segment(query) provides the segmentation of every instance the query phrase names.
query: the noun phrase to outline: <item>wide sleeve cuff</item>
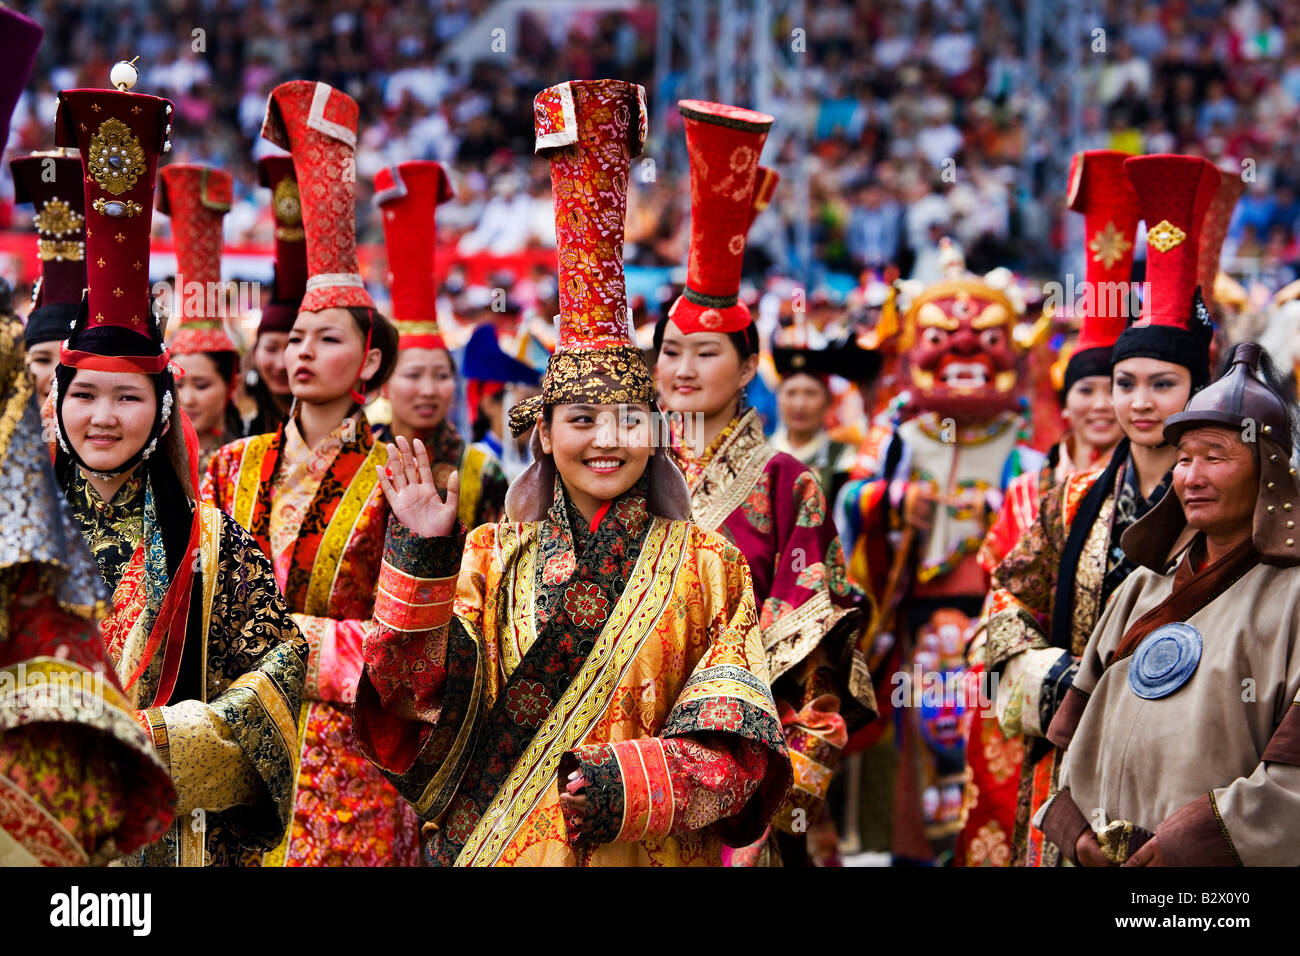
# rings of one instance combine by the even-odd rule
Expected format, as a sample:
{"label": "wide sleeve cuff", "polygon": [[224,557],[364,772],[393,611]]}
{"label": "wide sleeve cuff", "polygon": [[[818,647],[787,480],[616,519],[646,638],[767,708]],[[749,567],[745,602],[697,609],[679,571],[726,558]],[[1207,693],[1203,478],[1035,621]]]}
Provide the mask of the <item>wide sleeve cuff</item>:
{"label": "wide sleeve cuff", "polygon": [[1091,826],[1072,799],[1069,789],[1065,788],[1052,797],[1035,818],[1034,823],[1071,863],[1077,865],[1076,846],[1078,840]]}
{"label": "wide sleeve cuff", "polygon": [[1212,794],[1205,794],[1174,812],[1157,827],[1155,833],[1161,853],[1166,863],[1171,866],[1213,866],[1224,867],[1241,866],[1242,863],[1220,816]]}
{"label": "wide sleeve cuff", "polygon": [[444,625],[450,620],[458,573],[465,542],[464,527],[458,528],[457,534],[434,538],[421,538],[394,518],[390,520],[385,543],[385,553],[379,576],[374,611],[375,624],[392,631],[410,632],[430,630]]}

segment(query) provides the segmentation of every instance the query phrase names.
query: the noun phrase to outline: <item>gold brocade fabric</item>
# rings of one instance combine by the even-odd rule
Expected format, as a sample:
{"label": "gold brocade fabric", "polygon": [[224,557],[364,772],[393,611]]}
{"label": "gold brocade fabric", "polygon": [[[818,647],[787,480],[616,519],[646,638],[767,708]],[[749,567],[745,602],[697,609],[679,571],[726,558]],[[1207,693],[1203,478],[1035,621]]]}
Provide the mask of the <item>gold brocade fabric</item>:
{"label": "gold brocade fabric", "polygon": [[67,493],[68,501],[105,581],[111,587],[116,586],[144,535],[146,486],[145,478],[140,468],[129,476],[109,502],[105,502],[79,469],[74,469]]}
{"label": "gold brocade fabric", "polygon": [[655,393],[653,378],[638,348],[632,345],[619,345],[590,349],[578,349],[556,352],[550,359],[542,384],[542,395],[523,400],[510,409],[510,428],[516,438],[533,426],[544,405],[588,403],[596,405],[615,404],[649,404],[654,401]]}

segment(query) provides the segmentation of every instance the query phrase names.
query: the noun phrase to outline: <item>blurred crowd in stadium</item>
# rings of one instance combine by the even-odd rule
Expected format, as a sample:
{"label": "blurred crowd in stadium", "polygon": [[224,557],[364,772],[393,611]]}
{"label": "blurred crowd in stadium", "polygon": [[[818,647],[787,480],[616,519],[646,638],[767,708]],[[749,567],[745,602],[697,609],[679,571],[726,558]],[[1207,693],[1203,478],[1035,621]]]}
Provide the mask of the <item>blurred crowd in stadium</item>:
{"label": "blurred crowd in stadium", "polygon": [[[654,112],[655,5],[616,12],[523,10],[503,52],[465,64],[454,47],[492,3],[487,0],[372,2],[296,0],[83,4],[44,0],[28,10],[48,31],[36,72],[39,94],[20,103],[9,145],[15,150],[41,148],[53,114],[55,91],[99,79],[117,58],[140,55],[146,87],[177,102],[173,158],[224,167],[236,177],[236,204],[226,221],[227,242],[268,241],[271,221],[255,185],[254,162],[269,146],[257,136],[268,91],[290,76],[316,76],[356,96],[364,116],[357,157],[361,241],[378,241],[380,224],[369,202],[370,179],[382,166],[410,159],[437,159],[451,170],[457,199],[438,213],[440,238],[464,253],[508,254],[554,244],[548,177],[530,150],[532,94],[560,78],[613,75],[646,85]],[[750,273],[794,271],[792,229],[797,216],[809,217],[817,275],[823,281],[897,263],[904,277],[935,278],[940,237],[953,236],[974,270],[1023,266],[1018,176],[1025,152],[1025,115],[1041,110],[1064,136],[1065,104],[1025,96],[1023,46],[995,4],[858,0],[810,4],[806,32],[805,106],[784,102],[780,123],[805,122],[811,131],[810,208],[797,208],[788,180],[751,238]],[[1274,290],[1297,277],[1300,161],[1289,147],[1300,104],[1300,8],[1283,2],[1157,2],[1134,6],[1114,0],[1099,5],[1106,51],[1089,67],[1082,147],[1201,154],[1227,169],[1251,168],[1224,252],[1225,266]],[[630,265],[672,267],[684,262],[686,239],[680,169],[661,168],[654,182],[633,181],[628,228]],[[1036,175],[1033,188],[1039,196],[1064,195],[1065,184]],[[662,101],[691,94],[674,74]],[[1038,160],[1055,148],[1050,137],[1030,148]],[[13,221],[8,199],[0,207],[0,223]],[[1052,246],[1065,246],[1057,214]],[[772,29],[786,36],[795,25],[781,20]]]}

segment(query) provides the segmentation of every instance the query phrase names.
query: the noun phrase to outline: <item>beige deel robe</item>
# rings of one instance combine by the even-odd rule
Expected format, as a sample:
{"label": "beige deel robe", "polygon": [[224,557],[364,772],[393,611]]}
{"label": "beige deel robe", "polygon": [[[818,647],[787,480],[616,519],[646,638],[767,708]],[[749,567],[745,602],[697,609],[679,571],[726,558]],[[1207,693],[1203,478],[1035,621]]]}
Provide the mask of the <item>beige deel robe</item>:
{"label": "beige deel robe", "polygon": [[[1086,646],[1074,687],[1089,696],[1067,750],[1060,785],[1095,831],[1116,818],[1131,821],[1155,833],[1167,863],[1195,865],[1229,861],[1251,866],[1300,865],[1300,766],[1262,758],[1270,740],[1300,694],[1300,569],[1257,565],[1215,600],[1185,620],[1203,635],[1202,657],[1193,675],[1171,695],[1150,701],[1137,696],[1127,683],[1132,656],[1103,668],[1131,624],[1170,595],[1175,577],[1139,568],[1114,595]],[[1068,718],[1051,727],[1068,735]],[[1039,826],[1051,808],[1050,802],[1034,820]]]}

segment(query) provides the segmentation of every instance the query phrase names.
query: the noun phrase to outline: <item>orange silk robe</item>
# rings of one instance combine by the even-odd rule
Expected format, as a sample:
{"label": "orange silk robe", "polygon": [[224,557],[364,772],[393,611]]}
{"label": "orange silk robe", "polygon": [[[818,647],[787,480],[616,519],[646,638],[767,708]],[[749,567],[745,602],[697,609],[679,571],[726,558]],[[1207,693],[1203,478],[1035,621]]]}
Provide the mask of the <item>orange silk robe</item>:
{"label": "orange silk robe", "polygon": [[[431,857],[438,863],[438,843],[456,848],[441,860],[460,866],[720,865],[722,844],[739,845],[758,837],[787,791],[792,771],[770,689],[747,566],[734,546],[688,522],[654,517],[621,596],[588,633],[599,634],[571,679],[556,685],[555,701],[543,695],[540,684],[516,678],[537,669],[543,683],[556,673],[528,649],[546,646],[536,627],[537,564],[545,559],[546,521],[481,526],[469,534],[457,576],[460,538],[417,539],[395,520],[390,528],[376,607],[377,633],[367,641],[365,671],[357,694],[357,741],[432,826]],[[531,688],[536,724],[516,759],[497,760],[485,738],[498,704],[513,712],[516,692]],[[570,841],[556,783],[579,766],[589,782],[586,830],[603,832],[600,842]],[[466,811],[466,791],[491,794],[486,812]],[[760,780],[747,780],[737,766],[762,767]],[[744,749],[759,760],[739,764],[730,758]],[[615,816],[596,809],[611,806],[623,808]]]}

